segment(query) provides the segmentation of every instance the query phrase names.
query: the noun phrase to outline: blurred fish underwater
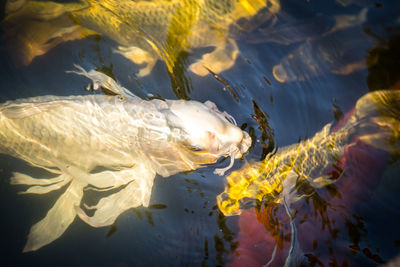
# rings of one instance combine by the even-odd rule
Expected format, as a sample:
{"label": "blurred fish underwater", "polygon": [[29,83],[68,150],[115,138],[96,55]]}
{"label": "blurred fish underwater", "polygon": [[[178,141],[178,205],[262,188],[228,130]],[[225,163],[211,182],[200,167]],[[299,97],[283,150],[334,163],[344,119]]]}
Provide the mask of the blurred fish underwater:
{"label": "blurred fish underwater", "polygon": [[190,70],[199,75],[205,75],[209,73],[203,66],[207,66],[217,73],[230,68],[234,63],[238,52],[238,48],[235,42],[227,36],[229,26],[239,19],[245,19],[254,15],[262,8],[268,8],[271,16],[279,11],[279,3],[275,0],[248,0],[236,1],[230,0],[218,1],[214,0],[198,1],[191,0],[129,1],[88,1],[61,3],[46,1],[29,1],[25,3],[9,3],[6,7],[6,16],[2,24],[8,41],[18,62],[22,64],[29,64],[36,56],[40,56],[60,43],[96,34],[107,36],[118,44],[114,51],[122,55],[138,65],[146,64],[138,71],[138,76],[144,76],[149,74],[159,58],[164,60],[171,73],[180,52],[199,47],[215,46],[215,51],[204,55],[202,59],[190,66]]}
{"label": "blurred fish underwater", "polygon": [[2,141],[0,158],[1,266],[188,266],[374,266],[396,264],[400,251],[399,176],[400,2],[393,0],[330,0],[326,1],[290,0],[10,0],[1,2],[0,25],[0,136]]}

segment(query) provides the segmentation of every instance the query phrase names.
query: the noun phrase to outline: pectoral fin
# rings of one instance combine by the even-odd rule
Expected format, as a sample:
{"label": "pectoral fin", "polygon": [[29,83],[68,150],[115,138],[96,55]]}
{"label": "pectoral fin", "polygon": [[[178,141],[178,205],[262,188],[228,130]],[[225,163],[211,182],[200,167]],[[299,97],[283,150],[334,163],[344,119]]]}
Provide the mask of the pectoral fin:
{"label": "pectoral fin", "polygon": [[137,97],[127,89],[121,86],[114,80],[110,77],[102,73],[95,70],[90,70],[89,72],[82,68],[81,66],[74,64],[74,65],[77,70],[66,71],[66,73],[73,73],[79,75],[84,76],[92,80],[93,86],[93,90],[97,90],[102,87],[106,88],[106,89],[115,94],[118,95],[132,99],[137,99]]}
{"label": "pectoral fin", "polygon": [[70,182],[72,178],[69,174],[62,174],[58,176],[53,178],[45,179],[35,178],[25,174],[15,172],[11,178],[10,183],[18,185],[31,185],[26,191],[18,192],[22,194],[28,193],[37,194],[44,194],[61,188]]}
{"label": "pectoral fin", "polygon": [[10,184],[19,185],[40,185],[45,186],[61,182],[66,178],[64,174],[58,176],[53,178],[45,179],[35,178],[25,174],[17,172],[14,172],[13,175],[10,180]]}
{"label": "pectoral fin", "polygon": [[120,46],[116,49],[113,51],[122,55],[136,64],[139,65],[145,64],[145,66],[141,67],[139,73],[137,74],[139,77],[143,77],[149,75],[156,63],[158,58],[157,56],[142,49],[134,46],[130,47],[124,47]]}
{"label": "pectoral fin", "polygon": [[50,243],[62,235],[64,232],[73,221],[76,214],[74,207],[80,204],[83,193],[83,187],[86,185],[74,180],[73,180],[67,189],[59,198],[54,205],[48,212],[45,218],[40,221],[33,226],[30,231],[27,242],[23,251],[24,252],[34,251]]}
{"label": "pectoral fin", "polygon": [[97,173],[91,174],[86,174],[82,173],[79,177],[84,177],[84,182],[85,182],[101,190],[104,189],[111,189],[120,187],[127,184],[131,181],[135,179],[134,175],[131,169],[125,169],[118,171],[105,171]]}
{"label": "pectoral fin", "polygon": [[234,64],[239,52],[237,44],[232,40],[219,44],[213,52],[206,54],[198,61],[194,63],[189,67],[191,71],[200,76],[204,76],[210,73],[207,69],[208,68],[216,73],[220,73],[232,67]]}
{"label": "pectoral fin", "polygon": [[85,222],[94,227],[98,227],[107,226],[113,224],[119,215],[131,208],[137,207],[142,205],[146,207],[149,205],[150,197],[155,175],[154,171],[138,166],[131,171],[134,180],[118,192],[107,197],[101,199],[96,206],[90,208],[96,210],[94,214],[91,218],[77,205],[75,208],[78,215]]}

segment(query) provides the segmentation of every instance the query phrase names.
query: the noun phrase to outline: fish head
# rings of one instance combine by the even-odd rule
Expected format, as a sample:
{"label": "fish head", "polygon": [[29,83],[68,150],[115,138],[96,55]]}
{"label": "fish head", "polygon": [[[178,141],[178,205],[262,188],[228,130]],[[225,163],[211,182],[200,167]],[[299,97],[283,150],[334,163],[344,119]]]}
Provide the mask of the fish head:
{"label": "fish head", "polygon": [[195,101],[173,100],[167,100],[170,114],[169,120],[174,126],[179,128],[185,133],[185,137],[183,143],[192,150],[200,154],[206,154],[210,155],[210,163],[215,162],[220,156],[230,156],[234,158],[240,158],[249,148],[251,144],[251,137],[237,126],[233,117],[226,113],[219,110],[214,103],[209,101],[202,103]]}

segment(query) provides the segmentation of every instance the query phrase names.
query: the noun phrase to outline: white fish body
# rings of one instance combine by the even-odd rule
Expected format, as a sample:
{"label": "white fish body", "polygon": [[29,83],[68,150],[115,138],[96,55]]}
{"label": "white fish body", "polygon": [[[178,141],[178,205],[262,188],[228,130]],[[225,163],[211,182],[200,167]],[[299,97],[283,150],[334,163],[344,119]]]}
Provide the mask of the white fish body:
{"label": "white fish body", "polygon": [[[135,96],[104,74],[94,71],[87,72],[79,67],[80,71],[76,72],[93,80],[95,88],[102,86],[117,94],[116,96],[96,95],[63,97],[46,96],[10,101],[0,105],[0,153],[5,153],[24,160],[34,166],[46,169],[58,176],[48,179],[33,178],[25,174],[15,173],[10,183],[31,185],[24,193],[43,194],[60,188],[69,183],[68,187],[43,219],[32,227],[24,251],[36,250],[60,237],[77,215],[83,220],[94,227],[111,225],[121,213],[128,209],[142,205],[148,207],[155,175],[159,174],[164,177],[183,171],[193,170],[205,164],[214,163],[221,156],[239,157],[249,148],[251,141],[249,135],[230,122],[231,117],[217,110],[215,105],[210,102],[202,103],[194,101],[170,100],[163,101],[159,100],[145,101]],[[122,187],[119,191],[101,199],[94,208],[83,205],[88,209],[97,209],[90,218],[80,206],[84,191],[86,186],[102,191]],[[190,127],[196,124],[196,136]],[[229,139],[226,133],[234,133]],[[189,109],[188,113],[181,112]]]}

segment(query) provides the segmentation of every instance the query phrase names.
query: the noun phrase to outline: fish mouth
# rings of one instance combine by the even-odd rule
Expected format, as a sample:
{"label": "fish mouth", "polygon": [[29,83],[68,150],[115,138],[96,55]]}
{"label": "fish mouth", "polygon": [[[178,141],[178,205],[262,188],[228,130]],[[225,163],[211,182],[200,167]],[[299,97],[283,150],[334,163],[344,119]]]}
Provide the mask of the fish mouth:
{"label": "fish mouth", "polygon": [[243,131],[242,132],[243,136],[239,143],[231,143],[226,145],[225,148],[219,150],[219,156],[232,157],[235,159],[241,158],[243,155],[247,153],[252,143],[252,140],[250,136],[247,132]]}
{"label": "fish mouth", "polygon": [[227,152],[223,154],[227,157],[230,157],[230,162],[228,166],[223,168],[218,168],[214,170],[214,174],[216,174],[220,176],[223,176],[227,170],[228,171],[233,165],[235,159],[240,158],[247,152],[251,145],[252,141],[252,140],[250,136],[247,132],[243,131],[243,137],[239,145],[230,145],[228,148]]}
{"label": "fish mouth", "polygon": [[247,132],[243,131],[243,135],[244,135],[242,140],[239,145],[239,153],[234,157],[238,158],[242,157],[245,153],[247,153],[252,144],[252,140],[250,136]]}

